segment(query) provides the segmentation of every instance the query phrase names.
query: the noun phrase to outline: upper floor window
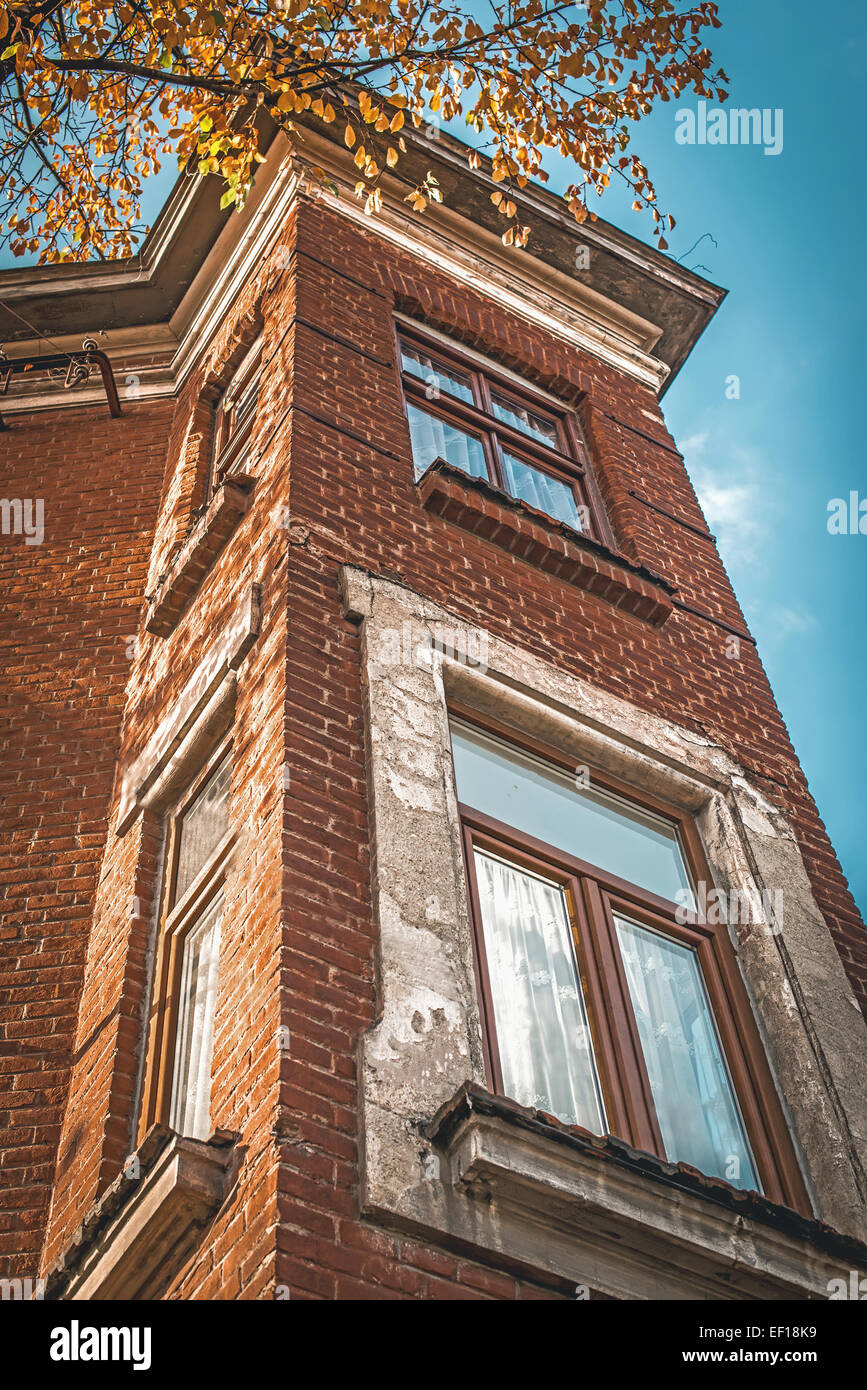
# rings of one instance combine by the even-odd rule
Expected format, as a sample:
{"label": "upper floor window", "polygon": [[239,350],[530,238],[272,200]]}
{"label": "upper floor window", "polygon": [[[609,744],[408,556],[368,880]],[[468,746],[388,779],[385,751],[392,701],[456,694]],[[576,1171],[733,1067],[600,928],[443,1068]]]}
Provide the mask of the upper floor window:
{"label": "upper floor window", "polygon": [[567,408],[554,406],[540,394],[464,354],[401,324],[398,332],[401,367],[416,479],[439,458],[475,477],[483,478],[512,496],[576,530],[603,540],[608,538],[577,420]]}
{"label": "upper floor window", "polygon": [[248,457],[250,439],[254,423],[261,378],[263,340],[260,335],[243,359],[218,402],[214,446],[210,493],[214,491],[225,476],[243,469]]}
{"label": "upper floor window", "polygon": [[469,724],[455,721],[452,731],[454,765],[461,812],[488,1066],[493,1088],[521,1103],[597,1133],[612,1133],[645,1150],[795,1206],[801,1181],[724,925],[709,925],[697,912],[699,874],[705,874],[699,837],[691,819],[634,799],[594,773],[590,784],[544,752],[522,748]]}
{"label": "upper floor window", "polygon": [[153,1122],[166,1123],[183,1135],[206,1140],[211,1131],[210,1096],[225,866],[232,838],[227,819],[232,754],[225,745],[218,749],[185,789],[168,815],[168,836],[156,954],[147,1066],[140,1130],[142,1136]]}

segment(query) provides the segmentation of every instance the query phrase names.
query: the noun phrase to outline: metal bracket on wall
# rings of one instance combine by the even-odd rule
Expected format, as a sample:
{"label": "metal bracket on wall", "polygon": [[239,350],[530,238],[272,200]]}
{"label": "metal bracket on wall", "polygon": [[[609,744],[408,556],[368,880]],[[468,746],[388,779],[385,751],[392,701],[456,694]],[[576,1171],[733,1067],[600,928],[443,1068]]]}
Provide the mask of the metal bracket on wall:
{"label": "metal bracket on wall", "polygon": [[[87,382],[94,367],[99,370],[104,386],[110,414],[114,418],[121,416],[121,408],[111,363],[105,353],[99,350],[95,341],[87,337],[83,342],[81,351],[71,353],[59,352],[47,354],[38,353],[9,359],[0,348],[0,396],[6,396],[11,378],[29,373],[48,373],[49,378],[62,379],[64,388],[68,390]],[[0,430],[8,430],[8,426],[0,413]]]}

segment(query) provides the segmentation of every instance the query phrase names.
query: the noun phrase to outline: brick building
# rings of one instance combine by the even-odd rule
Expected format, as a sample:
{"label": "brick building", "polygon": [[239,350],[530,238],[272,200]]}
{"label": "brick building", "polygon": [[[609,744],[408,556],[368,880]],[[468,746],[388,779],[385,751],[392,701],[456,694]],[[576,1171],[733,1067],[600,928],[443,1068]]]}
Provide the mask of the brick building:
{"label": "brick building", "polygon": [[[403,170],[435,171],[446,202],[416,219],[394,177],[375,223],[361,216],[348,154],[312,131],[308,151],[334,188],[291,174],[276,142],[243,216],[220,215],[211,185],[182,179],[137,262],[2,272],[0,333],[15,367],[2,400],[3,687],[9,737],[2,770],[1,1274],[44,1279],[48,1299],[480,1298],[827,1298],[830,1280],[865,1270],[865,934],[659,403],[723,296],[719,289],[602,221],[581,229],[539,188],[521,197],[530,250],[503,249],[486,171],[469,174],[458,143],[412,134]],[[65,368],[92,335],[88,372]]]}

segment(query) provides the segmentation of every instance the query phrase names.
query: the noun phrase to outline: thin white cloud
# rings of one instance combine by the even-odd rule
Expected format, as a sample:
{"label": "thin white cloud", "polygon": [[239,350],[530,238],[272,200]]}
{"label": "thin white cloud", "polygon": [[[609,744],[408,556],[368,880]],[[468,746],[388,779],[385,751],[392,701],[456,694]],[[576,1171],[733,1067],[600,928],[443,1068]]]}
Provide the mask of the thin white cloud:
{"label": "thin white cloud", "polygon": [[818,618],[809,610],[802,608],[793,608],[777,604],[772,610],[771,616],[782,635],[796,634],[801,635],[816,629],[819,625]]}
{"label": "thin white cloud", "polygon": [[700,457],[704,450],[710,437],[709,432],[705,431],[690,436],[681,442],[680,448],[688,463],[694,457]]}
{"label": "thin white cloud", "polygon": [[709,468],[701,467],[693,472],[693,482],[710,529],[716,534],[724,560],[742,567],[760,564],[768,529],[768,516],[760,487],[754,482],[747,480],[720,480]]}
{"label": "thin white cloud", "polygon": [[762,568],[764,551],[776,506],[770,500],[773,491],[768,487],[767,470],[759,467],[760,461],[749,450],[726,443],[727,456],[725,461],[712,460],[709,455],[715,441],[709,431],[695,433],[684,440],[680,447],[710,529],[715,533],[724,562],[740,570]]}

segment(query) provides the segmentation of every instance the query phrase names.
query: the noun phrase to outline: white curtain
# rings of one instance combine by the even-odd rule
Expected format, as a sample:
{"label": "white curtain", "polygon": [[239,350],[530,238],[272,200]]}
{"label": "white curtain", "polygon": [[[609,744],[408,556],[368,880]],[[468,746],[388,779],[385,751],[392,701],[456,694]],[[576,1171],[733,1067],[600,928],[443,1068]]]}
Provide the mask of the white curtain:
{"label": "white curtain", "polygon": [[509,454],[504,454],[504,470],[508,489],[515,498],[522,500],[556,520],[562,521],[580,531],[582,527],[573,492],[567,484]]}
{"label": "white curtain", "polygon": [[438,457],[473,476],[488,477],[488,472],[481,442],[477,437],[467,434],[451,424],[412,405],[407,406],[415,471],[417,479]]}
{"label": "white curtain", "polygon": [[486,955],[494,1006],[496,1033],[506,1095],[526,1106],[547,1112],[600,1134],[605,1128],[592,1043],[577,969],[563,890],[477,850],[475,855]]}
{"label": "white curtain", "polygon": [[723,1177],[739,1188],[756,1188],[758,1184],[696,958],[691,949],[628,921],[616,919],[617,933],[666,1154],[670,1160],[687,1162],[707,1175]]}
{"label": "white curtain", "polygon": [[210,1099],[216,994],[217,990],[222,899],[220,894],[185,938],[182,958],[180,1003],[176,1038],[170,1122],[173,1129],[189,1137],[207,1139],[210,1133]]}
{"label": "white curtain", "polygon": [[404,343],[401,348],[402,368],[425,382],[431,392],[436,393],[445,392],[462,400],[472,404],[474,400],[471,379],[463,373],[451,370],[425,353]]}
{"label": "white curtain", "polygon": [[492,393],[493,412],[496,417],[506,423],[553,448],[558,446],[558,436],[555,424],[521,406],[512,403]]}

